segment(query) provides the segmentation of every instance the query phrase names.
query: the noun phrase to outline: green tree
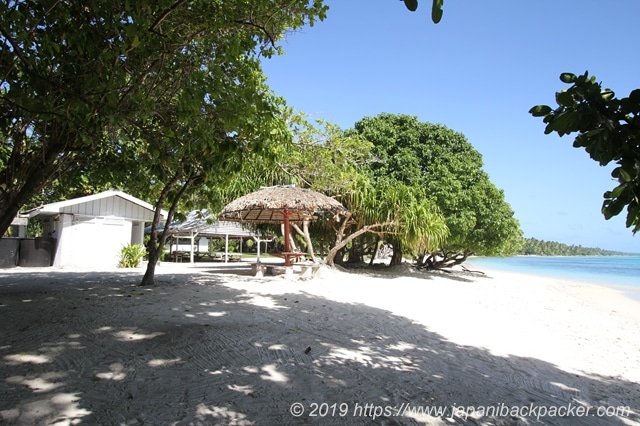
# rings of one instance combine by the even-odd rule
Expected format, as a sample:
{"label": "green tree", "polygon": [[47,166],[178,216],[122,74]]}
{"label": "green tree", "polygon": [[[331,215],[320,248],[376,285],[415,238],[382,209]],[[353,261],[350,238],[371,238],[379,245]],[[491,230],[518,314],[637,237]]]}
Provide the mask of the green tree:
{"label": "green tree", "polygon": [[[167,222],[171,222],[180,209],[188,210],[201,206],[212,188],[225,185],[232,175],[240,171],[244,159],[251,155],[268,157],[268,146],[286,142],[290,136],[281,112],[282,99],[271,94],[260,71],[258,60],[239,68],[227,66],[223,72],[215,72],[219,65],[215,64],[201,70],[201,79],[191,79],[197,83],[193,86],[187,86],[175,94],[172,102],[167,101],[169,108],[151,119],[136,124],[137,138],[144,150],[136,149],[135,159],[144,168],[140,170],[141,184],[153,182],[157,193],[155,199],[156,213],[151,229],[151,237],[148,245],[149,261],[142,285],[152,284],[155,268],[167,239],[168,226],[158,233],[160,210],[166,207],[168,212]],[[213,94],[212,89],[222,85],[225,89]]]}
{"label": "green tree", "polygon": [[293,184],[327,194],[341,201],[350,211],[346,217],[328,218],[338,220],[319,220],[293,227],[301,238],[299,243],[306,245],[308,254],[314,257],[313,248],[314,242],[320,244],[333,240],[334,242],[325,259],[326,263],[342,262],[342,252],[350,244],[350,259],[356,256],[355,248],[364,246],[361,242],[365,235],[392,235],[397,244],[413,247],[437,244],[447,232],[446,227],[434,204],[427,197],[419,196],[406,186],[395,182],[372,184],[369,171],[370,163],[375,160],[371,154],[372,145],[354,132],[346,132],[333,124],[322,121],[311,124],[298,115],[289,120],[292,136],[291,144],[278,145],[274,160],[266,160],[262,155],[251,155],[242,170],[219,198],[228,200],[263,186],[278,184]]}
{"label": "green tree", "polygon": [[519,251],[519,254],[528,255],[564,256],[601,256],[624,255],[627,253],[606,250],[599,248],[592,248],[573,245],[568,245],[553,241],[545,241],[532,238],[526,238],[523,245]]}
{"label": "green tree", "polygon": [[[197,87],[193,80],[202,79],[202,69],[221,76],[238,74],[228,69],[259,72],[255,65],[257,56],[270,56],[280,51],[276,44],[285,32],[324,18],[327,7],[319,0],[308,2],[292,2],[283,0],[235,1],[224,2],[175,0],[66,2],[25,0],[3,2],[0,7],[0,138],[0,235],[4,232],[20,208],[55,179],[56,175],[81,168],[98,167],[108,139],[105,134],[148,124],[178,102],[202,104],[203,100],[187,94],[184,88]],[[226,108],[225,84],[209,88],[207,97],[220,112]],[[250,110],[235,111],[236,120],[248,122],[253,119]],[[254,86],[248,85],[238,96],[252,100]],[[194,106],[183,105],[185,111],[193,110]],[[233,133],[234,125],[226,130]]]}
{"label": "green tree", "polygon": [[[436,244],[442,240],[447,231],[435,205],[406,186],[393,182],[371,184],[370,165],[376,161],[372,156],[372,144],[353,131],[346,132],[331,123],[320,121],[314,124],[299,121],[294,131],[293,143],[289,151],[278,160],[279,168],[295,183],[334,197],[343,203],[349,210],[346,216],[332,222],[332,228],[325,227],[326,222],[319,221],[310,229],[324,238],[329,229],[333,229],[335,242],[325,258],[327,264],[332,265],[335,259],[341,263],[343,258],[338,254],[351,244],[349,255],[352,261],[360,259],[358,248],[363,247],[362,238],[366,235],[393,235],[394,243],[412,248]],[[307,242],[312,239],[308,231],[297,229]]]}
{"label": "green tree", "polygon": [[[378,237],[372,244],[375,250],[379,240],[385,239],[392,244],[394,249],[390,265],[396,265],[402,262],[403,251],[427,251],[434,250],[445,240],[449,231],[441,214],[434,202],[426,196],[420,187],[410,186],[393,179],[372,179],[341,201],[352,211],[347,217],[336,226],[336,244],[329,253],[326,260],[328,264],[333,264],[336,254],[357,238],[369,233]],[[360,260],[360,247],[356,246],[355,256],[351,252],[350,257]],[[346,230],[352,228],[348,235]]]}
{"label": "green tree", "polygon": [[586,72],[579,76],[569,73],[561,73],[560,80],[571,87],[556,93],[556,102],[558,106],[554,109],[546,105],[535,106],[529,112],[536,117],[542,117],[545,124],[545,134],[556,133],[560,136],[577,134],[572,145],[577,148],[584,148],[593,160],[604,166],[614,161],[616,165],[611,174],[618,182],[617,186],[610,191],[605,192],[602,213],[606,219],[616,216],[626,207],[627,211],[626,225],[635,234],[640,228],[640,89],[635,89],[626,97],[618,99],[613,91],[605,88]]}
{"label": "green tree", "polygon": [[[443,216],[449,232],[448,236],[439,246],[442,259],[439,264],[445,266],[464,261],[470,254],[487,255],[505,255],[515,253],[521,240],[521,231],[510,207],[504,199],[504,194],[491,183],[488,176],[482,169],[482,157],[469,143],[464,136],[443,126],[419,122],[416,117],[405,115],[381,114],[375,117],[367,117],[355,124],[355,130],[360,136],[372,142],[375,146],[373,152],[379,162],[370,165],[375,179],[390,179],[407,186],[420,188],[421,194],[435,203]],[[422,257],[432,253],[426,249],[416,256]]]}

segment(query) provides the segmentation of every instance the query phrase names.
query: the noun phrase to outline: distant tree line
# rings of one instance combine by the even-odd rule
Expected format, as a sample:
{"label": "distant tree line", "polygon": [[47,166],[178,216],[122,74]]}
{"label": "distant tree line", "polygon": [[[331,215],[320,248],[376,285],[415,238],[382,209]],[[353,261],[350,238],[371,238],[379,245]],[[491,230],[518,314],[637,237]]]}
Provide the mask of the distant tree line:
{"label": "distant tree line", "polygon": [[539,240],[535,238],[524,238],[524,244],[518,254],[523,255],[559,256],[594,256],[599,255],[603,256],[620,255],[624,255],[629,253],[606,250],[599,248],[595,248],[583,247],[579,245],[568,245],[553,241],[549,241]]}

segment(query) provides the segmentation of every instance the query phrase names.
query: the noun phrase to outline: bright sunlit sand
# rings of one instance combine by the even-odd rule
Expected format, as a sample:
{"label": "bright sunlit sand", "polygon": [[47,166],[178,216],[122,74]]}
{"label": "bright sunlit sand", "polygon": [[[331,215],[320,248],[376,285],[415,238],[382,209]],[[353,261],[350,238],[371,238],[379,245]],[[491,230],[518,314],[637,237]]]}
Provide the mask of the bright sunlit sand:
{"label": "bright sunlit sand", "polygon": [[17,268],[0,271],[0,421],[9,424],[218,424],[222,425],[321,424],[449,425],[462,424],[640,424],[640,304],[611,289],[600,286],[486,270],[486,276],[468,274],[420,273],[407,266],[388,270],[349,272],[323,269],[321,279],[291,280],[282,276],[254,278],[247,267],[164,265],[158,267],[156,287],[138,287],[143,270],[117,270],[100,272]]}

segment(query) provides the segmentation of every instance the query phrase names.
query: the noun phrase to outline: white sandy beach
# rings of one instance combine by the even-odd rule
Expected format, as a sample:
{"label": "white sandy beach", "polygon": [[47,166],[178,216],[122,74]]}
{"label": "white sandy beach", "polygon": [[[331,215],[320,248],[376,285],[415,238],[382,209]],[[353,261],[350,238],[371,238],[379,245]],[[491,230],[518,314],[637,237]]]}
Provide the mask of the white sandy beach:
{"label": "white sandy beach", "polygon": [[0,269],[0,424],[226,425],[335,424],[425,425],[477,424],[484,425],[533,424],[640,425],[640,304],[607,287],[485,270],[487,276],[417,273],[408,267],[355,273],[326,269],[314,280],[290,280],[282,276],[254,278],[244,265],[205,264],[196,266],[163,264],[157,268],[155,288],[137,287],[144,270],[87,271],[26,268]]}

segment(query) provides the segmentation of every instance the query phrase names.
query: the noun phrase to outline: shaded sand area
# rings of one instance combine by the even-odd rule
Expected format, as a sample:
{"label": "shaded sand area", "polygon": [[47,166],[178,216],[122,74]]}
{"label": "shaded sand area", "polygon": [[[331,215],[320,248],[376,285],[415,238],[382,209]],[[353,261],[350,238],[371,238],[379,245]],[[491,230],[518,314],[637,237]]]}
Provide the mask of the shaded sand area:
{"label": "shaded sand area", "polygon": [[0,424],[211,425],[281,425],[332,424],[383,425],[640,424],[640,304],[608,288],[491,271],[485,277],[466,274],[424,274],[405,266],[392,271],[364,272],[323,270],[321,279],[293,280],[278,276],[257,279],[249,275],[248,264],[195,266],[159,265],[155,288],[137,287],[144,270],[118,270],[99,272],[17,268],[0,271]]}

